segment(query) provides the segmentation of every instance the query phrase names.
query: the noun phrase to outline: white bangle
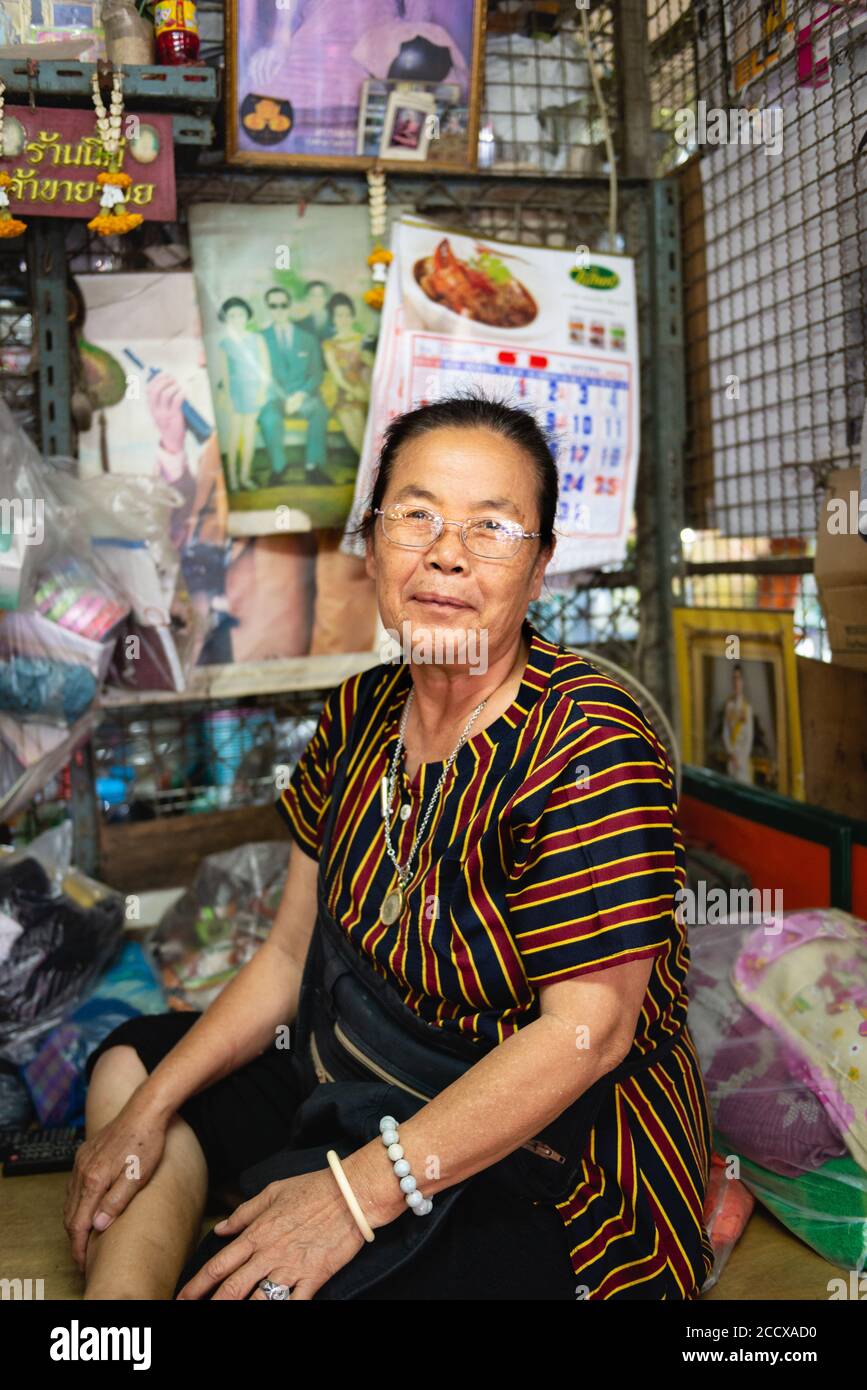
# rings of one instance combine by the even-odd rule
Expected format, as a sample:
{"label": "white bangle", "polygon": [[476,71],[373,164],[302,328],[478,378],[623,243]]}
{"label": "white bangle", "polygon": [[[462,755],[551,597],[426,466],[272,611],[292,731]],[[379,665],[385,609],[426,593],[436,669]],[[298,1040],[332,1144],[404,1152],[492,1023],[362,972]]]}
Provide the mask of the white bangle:
{"label": "white bangle", "polygon": [[332,1149],[326,1153],[327,1160],[354,1219],[366,1241],[371,1242],[375,1239],[374,1233],[368,1222],[350,1185],[336,1152]]}

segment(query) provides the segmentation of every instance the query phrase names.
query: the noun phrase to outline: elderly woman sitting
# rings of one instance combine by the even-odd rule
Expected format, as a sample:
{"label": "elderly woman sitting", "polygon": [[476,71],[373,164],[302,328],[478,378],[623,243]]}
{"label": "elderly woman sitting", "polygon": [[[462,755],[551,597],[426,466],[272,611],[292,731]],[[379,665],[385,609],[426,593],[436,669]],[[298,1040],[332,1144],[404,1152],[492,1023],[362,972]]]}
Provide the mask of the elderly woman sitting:
{"label": "elderly woman sitting", "polygon": [[[673,777],[665,752],[631,696],[574,653],[545,639],[526,619],[553,551],[558,475],[544,438],[529,414],[497,402],[471,398],[442,401],[398,417],[388,428],[363,533],[382,620],[410,658],[352,675],[335,689],[278,805],[294,838],[285,893],[269,939],[202,1016],[170,1014],[125,1022],[90,1057],[87,1132],[70,1184],[65,1222],[91,1298],[343,1299],[696,1299],[714,1260],[702,1219],[710,1146],[709,1111],[694,1044],[686,1028],[688,947],[673,908],[685,875]],[[209,1186],[230,1186],[237,1209],[197,1246]]]}

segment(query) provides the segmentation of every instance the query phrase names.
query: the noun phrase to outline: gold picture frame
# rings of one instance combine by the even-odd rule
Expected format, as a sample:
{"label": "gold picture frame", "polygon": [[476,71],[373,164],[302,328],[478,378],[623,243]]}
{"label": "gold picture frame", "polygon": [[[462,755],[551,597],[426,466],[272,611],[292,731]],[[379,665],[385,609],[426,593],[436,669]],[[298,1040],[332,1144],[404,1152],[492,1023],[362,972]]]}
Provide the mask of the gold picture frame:
{"label": "gold picture frame", "polygon": [[[350,139],[348,123],[344,137],[347,147],[343,153],[327,153],[327,139],[321,152],[286,150],[285,144],[297,124],[292,100],[282,95],[270,95],[263,89],[279,72],[279,45],[264,46],[250,59],[250,24],[259,23],[275,24],[291,12],[257,5],[257,0],[226,0],[226,159],[229,164],[260,168],[368,169],[375,166],[387,172],[407,169],[407,160],[354,154],[361,94],[359,90]],[[468,52],[457,49],[467,73],[467,121],[464,158],[435,158],[436,139],[431,142],[427,159],[411,161],[415,170],[442,173],[474,173],[477,163],[486,9],[485,0],[452,0],[468,36]],[[353,0],[353,5],[342,9],[344,29],[347,15],[363,13],[364,0]],[[315,0],[307,12],[315,19]],[[263,146],[259,149],[249,147],[258,140]],[[317,0],[324,6],[337,0]]]}
{"label": "gold picture frame", "polygon": [[689,608],[677,607],[672,613],[680,709],[681,739],[684,761],[731,776],[734,780],[803,801],[804,782],[793,613],[784,611]]}

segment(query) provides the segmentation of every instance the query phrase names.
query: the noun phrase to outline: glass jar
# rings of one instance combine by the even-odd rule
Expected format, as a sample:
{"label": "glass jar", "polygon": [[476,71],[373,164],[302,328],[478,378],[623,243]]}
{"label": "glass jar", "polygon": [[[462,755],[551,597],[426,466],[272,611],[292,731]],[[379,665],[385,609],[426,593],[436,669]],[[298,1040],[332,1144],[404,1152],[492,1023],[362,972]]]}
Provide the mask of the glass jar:
{"label": "glass jar", "polygon": [[103,0],[101,11],[107,58],[114,65],[153,65],[155,48],[153,27],[138,11],[134,0]]}

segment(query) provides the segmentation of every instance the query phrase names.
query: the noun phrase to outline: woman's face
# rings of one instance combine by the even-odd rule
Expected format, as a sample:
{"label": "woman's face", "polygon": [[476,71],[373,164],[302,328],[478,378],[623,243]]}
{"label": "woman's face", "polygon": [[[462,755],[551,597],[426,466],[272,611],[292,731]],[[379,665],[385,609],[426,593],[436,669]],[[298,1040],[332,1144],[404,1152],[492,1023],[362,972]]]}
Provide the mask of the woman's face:
{"label": "woman's face", "polygon": [[352,320],[352,312],[347,305],[341,304],[337,304],[333,311],[332,317],[335,329],[339,333],[345,333],[351,328]]}
{"label": "woman's face", "polygon": [[[479,558],[465,547],[457,527],[447,527],[427,549],[412,549],[392,544],[384,534],[378,517],[373,539],[367,542],[366,571],[375,581],[383,625],[403,636],[407,622],[414,641],[417,632],[441,629],[486,631],[488,648],[494,654],[512,640],[526,614],[528,604],[539,596],[550,551],[539,551],[539,539],[523,540],[515,556],[502,559]],[[381,507],[410,502],[441,514],[447,520],[460,521],[493,517],[519,522],[526,532],[540,529],[536,481],[531,462],[516,445],[483,428],[441,428],[407,443],[397,456]],[[463,606],[432,605],[422,595],[442,595],[460,601]]]}
{"label": "woman's face", "polygon": [[246,327],[248,319],[247,311],[241,306],[237,305],[230,307],[226,312],[226,321],[229,327],[237,332],[243,331]]}

